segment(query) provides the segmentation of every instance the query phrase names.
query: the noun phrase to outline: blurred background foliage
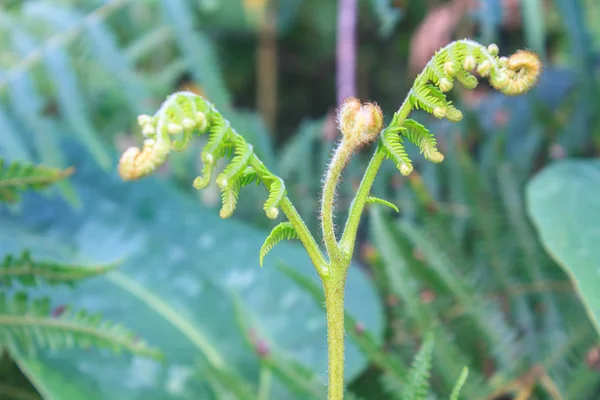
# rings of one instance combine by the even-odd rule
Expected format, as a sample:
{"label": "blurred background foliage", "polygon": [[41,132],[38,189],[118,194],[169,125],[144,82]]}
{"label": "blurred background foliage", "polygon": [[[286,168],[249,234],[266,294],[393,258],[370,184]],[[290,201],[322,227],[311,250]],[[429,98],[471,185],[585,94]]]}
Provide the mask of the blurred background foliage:
{"label": "blurred background foliage", "polygon": [[[114,169],[120,151],[142,138],[135,124],[138,113],[153,113],[169,93],[186,89],[209,98],[250,142],[267,166],[285,179],[290,196],[315,235],[321,177],[335,142],[337,2],[333,0],[3,0],[0,15],[0,155],[3,159],[77,170],[73,176],[41,194],[25,194],[23,203],[0,209],[0,256],[25,250],[65,262],[124,262],[120,270],[69,289],[48,291],[55,305],[76,304],[119,320],[166,354],[166,362],[87,351],[44,352],[36,357],[11,353],[0,361],[0,398],[95,399],[209,399],[324,398],[325,355],[324,316],[314,274],[297,245],[276,248],[264,269],[258,270],[258,250],[270,224],[261,211],[264,194],[261,188],[247,188],[232,222],[217,220],[218,188],[195,193],[190,183],[200,170],[200,140],[189,151],[173,156],[157,177],[133,184],[121,184]],[[364,399],[398,399],[410,362],[428,331],[436,333],[431,383],[435,392],[446,397],[466,364],[470,374],[462,393],[465,399],[600,399],[600,347],[598,335],[570,278],[543,248],[526,210],[525,185],[538,171],[567,157],[595,158],[600,150],[599,98],[600,4],[594,0],[362,0],[357,3],[356,96],[379,103],[388,117],[399,107],[416,75],[435,51],[452,40],[466,37],[499,45],[503,55],[524,47],[537,51],[545,65],[538,87],[527,95],[510,99],[491,90],[485,82],[471,92],[458,87],[449,94],[465,113],[464,121],[454,125],[419,113],[413,116],[435,133],[446,160],[440,165],[418,162],[412,175],[403,179],[392,164],[384,164],[373,192],[399,206],[399,215],[372,209],[364,217],[348,291],[348,395]],[[341,222],[370,155],[367,149],[350,163],[338,192],[338,218]],[[561,212],[559,205],[536,217],[542,221]]]}

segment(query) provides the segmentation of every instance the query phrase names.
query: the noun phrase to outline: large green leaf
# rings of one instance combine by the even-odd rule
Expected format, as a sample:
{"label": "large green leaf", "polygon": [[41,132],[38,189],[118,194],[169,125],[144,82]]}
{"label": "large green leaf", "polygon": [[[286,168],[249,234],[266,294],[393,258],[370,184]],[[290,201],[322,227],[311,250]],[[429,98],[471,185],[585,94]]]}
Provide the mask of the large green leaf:
{"label": "large green leaf", "polygon": [[[74,289],[54,290],[50,293],[55,305],[68,303],[92,311],[100,311],[109,319],[123,322],[166,354],[166,364],[135,356],[117,356],[99,351],[73,351],[44,355],[37,361],[20,357],[19,364],[49,399],[211,399],[201,379],[194,378],[203,365],[214,367],[228,366],[256,384],[258,377],[258,363],[254,354],[249,350],[236,326],[233,306],[222,289],[235,291],[283,351],[314,371],[324,382],[326,373],[325,318],[308,294],[303,292],[274,266],[281,259],[313,279],[319,281],[302,248],[291,243],[280,243],[265,262],[264,269],[259,267],[259,250],[267,233],[233,220],[222,221],[214,210],[208,210],[162,181],[152,178],[132,183],[122,183],[115,174],[103,173],[77,148],[69,161],[78,170],[72,180],[84,206],[75,212],[60,199],[43,198],[34,194],[25,196],[21,214],[15,216],[0,208],[0,256],[6,252],[17,253],[27,246],[36,257],[50,257],[71,262],[101,263],[124,259],[123,266],[115,273],[83,282]],[[355,266],[349,270],[347,309],[380,339],[382,332],[381,306],[366,276]],[[348,379],[357,376],[367,362],[350,342],[346,357]],[[294,398],[286,395],[274,393],[273,398]]]}
{"label": "large green leaf", "polygon": [[600,252],[597,247],[600,242],[600,161],[572,161],[559,162],[548,167],[531,180],[527,188],[527,204],[528,210],[538,230],[545,248],[564,269],[570,277],[578,292],[596,329],[600,332],[600,258]]}

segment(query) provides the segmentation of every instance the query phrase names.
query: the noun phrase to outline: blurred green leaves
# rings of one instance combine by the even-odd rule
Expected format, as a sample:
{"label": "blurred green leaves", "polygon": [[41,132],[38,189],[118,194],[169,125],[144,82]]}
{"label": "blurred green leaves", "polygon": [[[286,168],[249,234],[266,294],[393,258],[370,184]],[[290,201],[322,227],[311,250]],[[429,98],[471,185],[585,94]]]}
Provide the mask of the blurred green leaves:
{"label": "blurred green leaves", "polygon": [[600,274],[600,254],[597,247],[600,240],[600,161],[569,160],[551,165],[536,176],[529,184],[527,190],[527,199],[528,211],[534,222],[546,249],[563,268],[573,282],[599,334],[600,334]]}

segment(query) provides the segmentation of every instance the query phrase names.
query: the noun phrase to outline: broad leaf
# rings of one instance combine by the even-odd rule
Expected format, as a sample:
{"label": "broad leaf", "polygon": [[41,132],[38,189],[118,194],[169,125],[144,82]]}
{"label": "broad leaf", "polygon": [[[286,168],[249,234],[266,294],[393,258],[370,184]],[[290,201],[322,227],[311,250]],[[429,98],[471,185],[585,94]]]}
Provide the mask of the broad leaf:
{"label": "broad leaf", "polygon": [[[222,288],[236,292],[280,347],[281,352],[313,370],[324,383],[326,373],[325,316],[308,294],[301,290],[274,266],[277,261],[285,261],[310,278],[319,281],[303,249],[292,243],[281,243],[273,249],[264,269],[259,268],[259,250],[268,233],[232,220],[222,221],[215,210],[208,210],[163,182],[153,178],[123,184],[114,174],[103,173],[77,149],[69,160],[77,169],[73,182],[84,206],[75,212],[60,199],[47,199],[35,194],[25,195],[21,215],[11,215],[8,210],[0,210],[0,256],[27,248],[39,259],[53,257],[58,261],[90,265],[125,260],[119,270],[104,277],[92,278],[77,285],[75,289],[51,289],[53,305],[72,304],[92,312],[100,312],[108,319],[122,322],[163,353],[167,359],[164,364],[138,356],[115,356],[99,351],[49,353],[36,360],[21,358],[17,361],[43,390],[47,398],[65,400],[78,399],[211,399],[212,392],[197,372],[208,366],[213,369],[227,366],[256,385],[258,378],[258,362],[255,354],[247,348],[235,322],[234,308]],[[367,277],[354,265],[348,277],[347,307],[379,340],[382,333],[381,307]],[[365,368],[366,361],[353,345],[349,344],[346,356],[348,380]],[[272,392],[272,398],[293,398],[284,393]]]}
{"label": "broad leaf", "polygon": [[574,284],[586,307],[587,312],[599,333],[600,327],[600,253],[597,248],[600,241],[600,161],[563,161],[548,167],[531,180],[527,188],[527,203],[528,211],[536,226],[544,246],[554,259],[563,267]]}

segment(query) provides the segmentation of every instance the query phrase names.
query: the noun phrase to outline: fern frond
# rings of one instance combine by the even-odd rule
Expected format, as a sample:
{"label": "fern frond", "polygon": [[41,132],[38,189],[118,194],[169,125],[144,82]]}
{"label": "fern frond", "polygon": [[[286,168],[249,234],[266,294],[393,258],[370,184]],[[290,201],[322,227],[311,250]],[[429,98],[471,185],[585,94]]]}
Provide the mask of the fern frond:
{"label": "fern frond", "polygon": [[392,203],[388,201],[376,197],[370,196],[366,198],[366,204],[378,204],[386,206],[396,211],[397,212],[399,212],[398,208]]}
{"label": "fern frond", "polygon": [[111,264],[92,267],[88,267],[77,265],[68,265],[50,261],[37,261],[32,259],[28,251],[24,251],[19,257],[14,257],[10,255],[5,256],[4,260],[0,264],[0,285],[6,288],[12,285],[15,280],[26,286],[36,286],[38,280],[42,280],[51,284],[57,284],[62,283],[71,285],[78,281],[91,277],[104,274],[115,268],[118,264]]}
{"label": "fern frond", "polygon": [[[188,146],[194,132],[198,134],[209,132],[208,140],[201,153],[203,164],[202,175],[194,180],[193,186],[198,189],[204,188],[210,183],[214,166],[219,159],[229,156],[233,148],[234,156],[216,180],[223,193],[223,207],[220,214],[225,218],[231,215],[235,208],[239,189],[252,181],[263,182],[269,191],[269,195],[264,205],[266,215],[272,219],[277,218],[279,205],[286,195],[285,186],[282,180],[267,169],[254,153],[253,146],[246,142],[244,138],[232,129],[230,122],[223,117],[210,102],[191,92],[178,92],[168,97],[154,116],[142,115],[137,119],[142,131],[147,138],[144,144],[144,149],[130,148],[121,157],[119,168],[122,178],[126,180],[137,179],[152,173],[157,167],[164,163],[170,150],[181,151]],[[170,136],[184,134],[181,140],[171,140]]]}
{"label": "fern frond", "polygon": [[5,293],[0,293],[0,348],[23,348],[32,352],[37,348],[47,348],[53,350],[77,347],[84,348],[96,347],[109,349],[117,353],[125,350],[132,353],[157,358],[162,357],[159,351],[150,347],[133,333],[121,326],[104,320],[100,314],[89,314],[84,311],[74,312],[68,307],[59,315],[53,316],[50,311],[50,303],[48,299],[41,299],[30,301],[25,293],[19,292],[9,299]]}
{"label": "fern frond", "polygon": [[429,392],[429,381],[431,366],[434,341],[432,334],[428,334],[425,340],[415,358],[412,365],[403,390],[401,400],[426,400]]}
{"label": "fern frond", "polygon": [[29,164],[22,164],[16,161],[8,164],[0,157],[0,202],[14,202],[18,200],[20,192],[27,190],[41,190],[56,182],[69,176],[75,171],[72,167],[64,170],[42,166],[36,166]]}
{"label": "fern frond", "polygon": [[466,381],[468,376],[468,371],[469,373],[468,367],[464,366],[462,371],[454,387],[450,396],[449,400],[459,400],[459,398],[460,392]]}
{"label": "fern frond", "polygon": [[408,175],[412,170],[410,161],[403,149],[400,141],[393,139],[391,132],[404,134],[420,148],[426,159],[435,162],[441,162],[443,157],[436,147],[435,139],[427,130],[405,119],[412,109],[422,109],[438,118],[445,118],[455,122],[461,120],[463,115],[444,94],[453,88],[455,79],[471,90],[477,85],[477,79],[469,73],[476,69],[480,76],[487,77],[493,87],[505,94],[512,95],[524,93],[534,86],[540,74],[541,62],[533,52],[520,51],[507,58],[498,56],[499,48],[493,44],[487,47],[470,40],[458,40],[437,51],[416,79],[402,106],[394,116],[393,120],[381,136],[389,144],[380,147],[387,157],[393,160],[403,175]]}
{"label": "fern frond", "polygon": [[265,241],[260,251],[260,266],[262,267],[264,258],[276,244],[285,239],[286,240],[298,239],[297,233],[293,226],[290,222],[284,222],[277,225],[271,232]]}
{"label": "fern frond", "polygon": [[437,149],[437,142],[435,138],[425,126],[411,119],[407,119],[402,126],[407,129],[405,129],[400,132],[406,136],[409,140],[417,146],[424,155],[427,160],[437,163],[443,161],[444,157]]}
{"label": "fern frond", "polygon": [[412,172],[413,168],[410,160],[406,152],[402,143],[402,138],[397,133],[392,130],[387,130],[382,133],[380,140],[381,149],[383,150],[387,158],[391,159],[396,165],[401,174],[407,176]]}

